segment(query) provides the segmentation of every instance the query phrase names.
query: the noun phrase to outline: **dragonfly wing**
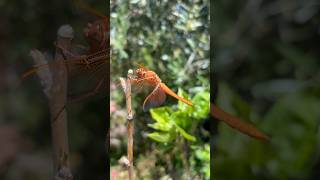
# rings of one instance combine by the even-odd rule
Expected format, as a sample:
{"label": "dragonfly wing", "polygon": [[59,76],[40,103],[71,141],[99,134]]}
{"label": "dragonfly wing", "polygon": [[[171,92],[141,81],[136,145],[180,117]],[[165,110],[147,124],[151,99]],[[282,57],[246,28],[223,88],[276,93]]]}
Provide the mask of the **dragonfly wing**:
{"label": "dragonfly wing", "polygon": [[86,64],[83,57],[78,57],[72,58],[65,60],[57,60],[50,62],[46,64],[42,64],[34,67],[28,70],[22,75],[22,80],[36,73],[40,70],[49,68],[51,73],[58,72],[62,66],[66,66],[68,73],[68,98],[71,102],[77,101],[80,99],[88,99],[86,97],[91,97],[101,92],[101,94],[107,94],[105,89],[108,89],[108,83],[109,83],[107,79],[109,67],[108,56],[107,52],[103,51],[102,54],[92,55],[91,59],[88,59],[89,63],[90,64]]}
{"label": "dragonfly wing", "polygon": [[141,91],[148,89],[146,90],[151,90],[148,88],[152,87],[145,81],[139,81],[135,82],[132,82],[132,91],[136,92],[137,93],[138,93],[143,92]]}
{"label": "dragonfly wing", "polygon": [[159,85],[146,97],[146,98],[143,104],[143,109],[145,112],[149,110],[151,108],[159,106],[165,102],[166,96],[165,92],[161,89]]}
{"label": "dragonfly wing", "polygon": [[100,61],[87,67],[84,65],[76,67],[73,72],[69,77],[68,86],[68,95],[68,99],[74,102],[75,102],[90,98],[97,95],[102,94],[102,95],[107,94],[108,84],[109,86],[108,77],[107,79],[108,74],[109,64],[105,60],[99,61]]}

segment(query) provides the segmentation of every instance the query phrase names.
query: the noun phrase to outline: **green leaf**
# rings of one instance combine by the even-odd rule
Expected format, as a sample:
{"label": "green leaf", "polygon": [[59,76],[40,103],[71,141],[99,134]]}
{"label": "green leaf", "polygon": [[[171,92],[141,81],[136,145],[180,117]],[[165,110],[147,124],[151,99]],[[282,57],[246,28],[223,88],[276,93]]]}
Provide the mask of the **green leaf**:
{"label": "green leaf", "polygon": [[140,0],[131,0],[130,3],[132,4],[136,4],[140,2]]}
{"label": "green leaf", "polygon": [[209,92],[205,92],[200,92],[196,94],[192,100],[192,101],[194,104],[194,112],[192,113],[192,117],[196,119],[202,119],[208,116],[210,107],[210,96]]}
{"label": "green leaf", "polygon": [[165,143],[169,143],[171,139],[170,135],[169,133],[165,133],[153,132],[155,133],[150,133],[149,132],[148,137],[158,142]]}
{"label": "green leaf", "polygon": [[171,127],[172,129],[172,124],[170,122],[170,117],[171,109],[167,107],[163,107],[159,108],[151,109],[150,112],[152,117],[156,122],[157,123],[149,124],[148,125],[148,126],[153,128],[157,130],[164,131],[170,131]]}
{"label": "green leaf", "polygon": [[[179,110],[183,110],[184,111],[189,109],[187,108],[191,109],[191,107],[183,102],[179,101],[178,102],[178,108]],[[178,90],[178,96],[182,97],[188,100],[189,100],[188,94],[180,88]]]}
{"label": "green leaf", "polygon": [[153,124],[148,124],[148,126],[152,128],[160,131],[164,131],[167,132],[171,130],[172,128],[172,124],[170,123],[155,123]]}
{"label": "green leaf", "polygon": [[187,43],[189,44],[192,49],[194,49],[196,46],[194,41],[190,39],[187,39]]}
{"label": "green leaf", "polygon": [[194,123],[189,116],[187,112],[183,111],[177,111],[175,112],[171,115],[171,117],[172,121],[181,127],[185,129],[188,129],[192,124],[193,123]]}
{"label": "green leaf", "polygon": [[[148,124],[148,126],[154,129],[161,131],[162,132],[155,132],[157,134],[151,133],[152,140],[153,139],[159,142],[169,142],[168,139],[175,140],[175,133],[178,132],[186,139],[189,141],[195,142],[196,138],[185,131],[191,131],[191,128],[196,121],[193,120],[199,120],[204,118],[208,116],[210,106],[209,102],[210,96],[209,92],[205,91],[203,92],[198,92],[192,101],[196,103],[194,107],[190,107],[180,102],[179,103],[177,111],[174,111],[173,108],[165,107],[155,108],[150,110],[151,116],[156,122],[152,124]],[[187,94],[183,90],[179,89],[178,94],[180,96],[187,98]],[[164,140],[164,131],[168,137]],[[160,133],[163,135],[163,137],[158,137]],[[194,116],[189,116],[192,114]]]}
{"label": "green leaf", "polygon": [[182,136],[186,139],[190,141],[195,142],[196,140],[197,139],[193,136],[189,134],[183,129],[176,124],[175,124],[177,129]]}
{"label": "green leaf", "polygon": [[154,120],[160,123],[165,123],[169,122],[170,118],[170,114],[168,113],[172,113],[171,109],[167,107],[162,107],[158,108],[154,108],[150,110],[151,115]]}
{"label": "green leaf", "polygon": [[201,147],[197,146],[195,150],[195,156],[199,159],[205,161],[210,161],[210,146],[206,144],[204,147]]}

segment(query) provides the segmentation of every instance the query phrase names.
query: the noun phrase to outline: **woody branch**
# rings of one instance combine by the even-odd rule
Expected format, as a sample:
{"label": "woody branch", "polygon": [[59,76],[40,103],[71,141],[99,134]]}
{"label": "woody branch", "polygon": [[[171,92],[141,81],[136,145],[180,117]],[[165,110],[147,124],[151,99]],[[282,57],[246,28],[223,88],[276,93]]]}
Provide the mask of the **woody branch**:
{"label": "woody branch", "polygon": [[[44,92],[48,99],[51,117],[51,128],[53,148],[53,156],[54,180],[67,180],[72,179],[71,171],[69,165],[69,149],[68,142],[67,119],[67,113],[65,107],[66,102],[67,98],[67,71],[65,66],[63,62],[63,56],[57,47],[55,54],[54,61],[60,61],[58,71],[50,71],[50,68],[44,68],[37,71],[37,74],[41,82]],[[72,27],[68,25],[64,25],[59,28],[57,35],[57,40],[56,44],[67,49],[71,49],[71,42],[73,38],[73,31]],[[33,59],[36,66],[42,64],[47,64],[49,60],[48,56],[46,56],[38,50],[34,49],[30,53]]]}
{"label": "woody branch", "polygon": [[133,180],[134,179],[133,158],[133,141],[134,125],[132,109],[131,100],[131,82],[133,70],[132,72],[131,68],[128,72],[127,79],[121,78],[120,77],[121,84],[125,94],[126,99],[127,117],[127,131],[128,135],[127,150],[127,158],[128,162],[127,166],[128,170],[129,180]]}

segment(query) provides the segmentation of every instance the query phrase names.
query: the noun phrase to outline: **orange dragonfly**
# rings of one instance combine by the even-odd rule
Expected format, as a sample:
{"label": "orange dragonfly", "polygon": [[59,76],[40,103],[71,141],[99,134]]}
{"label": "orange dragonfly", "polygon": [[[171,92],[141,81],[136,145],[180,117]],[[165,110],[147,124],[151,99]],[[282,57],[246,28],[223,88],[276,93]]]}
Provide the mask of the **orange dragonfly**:
{"label": "orange dragonfly", "polygon": [[[152,92],[145,98],[143,105],[143,110],[146,111],[153,107],[159,106],[164,103],[166,97],[166,93],[190,106],[194,106],[191,102],[179,96],[163,83],[156,73],[153,71],[149,70],[145,67],[138,65],[140,66],[134,73],[136,77],[131,78],[131,82],[142,87],[142,84],[146,84],[150,85],[154,88]],[[236,129],[245,134],[257,139],[264,140],[269,140],[269,137],[265,134],[257,129],[252,125],[243,121],[240,119],[227,113],[213,104],[211,104],[211,108],[210,112],[213,117],[224,122],[231,127]]]}
{"label": "orange dragonfly", "polygon": [[247,135],[257,139],[266,141],[270,139],[269,136],[255,128],[254,126],[241,120],[241,119],[231,115],[221,109],[212,103],[211,102],[210,112],[211,116],[212,116],[217,119],[222,121],[228,125],[229,126]]}
{"label": "orange dragonfly", "polygon": [[109,87],[109,81],[106,76],[109,71],[109,57],[110,51],[109,34],[109,18],[97,12],[80,1],[76,3],[80,6],[80,8],[99,18],[92,23],[88,23],[84,30],[84,34],[89,45],[88,51],[83,55],[77,55],[61,47],[57,46],[56,48],[60,50],[64,56],[65,60],[61,61],[55,61],[40,65],[35,66],[29,69],[22,74],[22,79],[34,74],[39,70],[43,68],[48,68],[52,71],[56,71],[60,68],[62,64],[66,66],[68,71],[68,91],[69,93],[68,98],[68,102],[78,102],[98,94],[98,92],[101,92]]}
{"label": "orange dragonfly", "polygon": [[139,65],[140,66],[137,70],[133,71],[135,76],[130,79],[132,83],[142,87],[143,83],[151,86],[154,87],[153,91],[148,95],[144,101],[143,105],[143,109],[144,111],[148,111],[149,109],[154,107],[159,106],[164,103],[167,94],[177,99],[190,106],[194,105],[189,101],[179,96],[174,92],[167,86],[161,80],[155,72],[150,70],[143,66]]}

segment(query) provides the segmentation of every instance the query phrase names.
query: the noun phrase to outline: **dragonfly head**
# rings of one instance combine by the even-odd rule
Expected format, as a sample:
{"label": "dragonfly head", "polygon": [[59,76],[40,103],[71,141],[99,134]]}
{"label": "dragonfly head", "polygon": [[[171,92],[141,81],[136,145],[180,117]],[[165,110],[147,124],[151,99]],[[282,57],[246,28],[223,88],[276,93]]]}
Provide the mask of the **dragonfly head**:
{"label": "dragonfly head", "polygon": [[140,68],[136,70],[135,69],[135,74],[140,78],[146,77],[145,76],[146,72],[144,68]]}

